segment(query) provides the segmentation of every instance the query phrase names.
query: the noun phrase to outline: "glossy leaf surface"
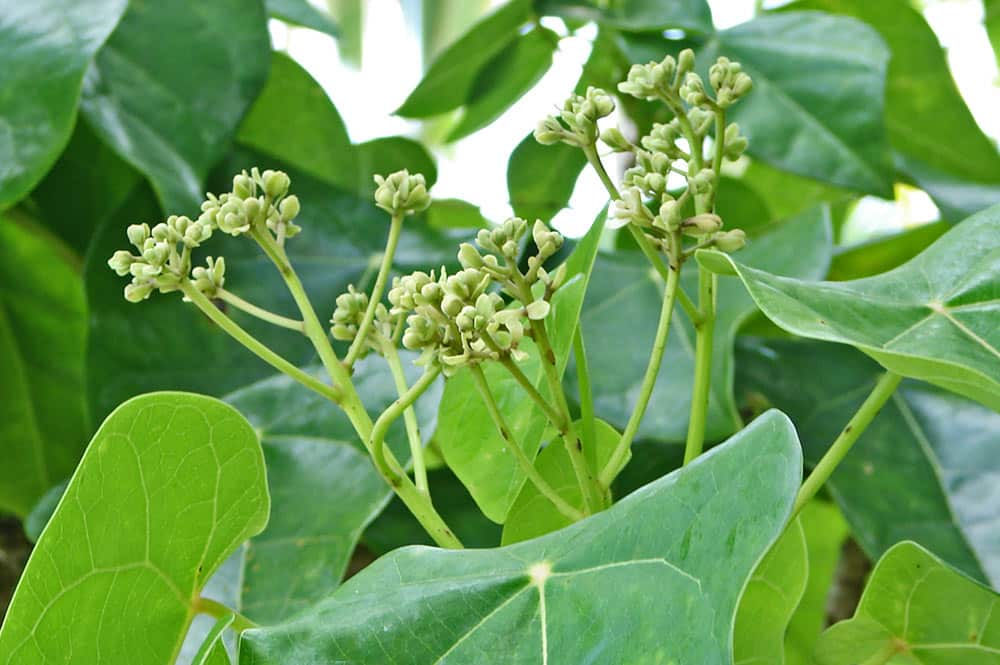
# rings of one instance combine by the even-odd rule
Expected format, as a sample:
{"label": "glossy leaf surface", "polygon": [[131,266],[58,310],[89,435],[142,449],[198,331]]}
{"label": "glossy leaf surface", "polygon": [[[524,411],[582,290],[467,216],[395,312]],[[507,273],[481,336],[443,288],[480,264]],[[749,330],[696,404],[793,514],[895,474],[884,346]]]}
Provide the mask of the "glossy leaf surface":
{"label": "glossy leaf surface", "polygon": [[305,27],[325,33],[335,38],[338,38],[338,26],[328,14],[317,8],[308,0],[266,0],[265,5],[270,16],[294,25]]}
{"label": "glossy leaf surface", "polygon": [[[905,381],[863,434],[826,484],[851,526],[853,534],[867,554],[875,560],[899,540],[915,540],[974,578],[1000,585],[1000,547],[994,534],[1000,529],[995,482],[1000,466],[995,450],[1000,443],[1000,415],[974,402],[923,383]],[[749,347],[739,355],[738,385],[743,401],[769,404],[789,414],[797,424],[808,464],[815,464],[864,400],[882,371],[879,365],[853,349],[814,342],[769,341],[765,346]]]}
{"label": "glossy leaf surface", "polygon": [[30,190],[56,160],[72,134],[84,74],[94,55],[113,31],[127,5],[127,0],[99,0],[85,4],[70,0],[40,0],[31,2],[6,2],[0,15],[0,52],[3,64],[0,68],[0,116],[3,127],[0,142],[0,210],[7,208]]}
{"label": "glossy leaf surface", "polygon": [[930,552],[912,542],[903,542],[890,549],[877,564],[870,577],[854,618],[836,624],[821,635],[815,654],[817,665],[852,665],[856,663],[904,663],[916,665],[986,665],[1000,662],[1000,617],[994,611],[1000,597],[994,592],[976,583],[950,568]]}
{"label": "glossy leaf surface", "polygon": [[662,0],[622,0],[610,3],[599,0],[542,0],[539,4],[540,13],[580,20],[591,20],[621,29],[643,32],[679,28],[705,33],[712,32],[712,16],[708,3],[703,0],[678,0],[666,2]]}
{"label": "glossy leaf surface", "polygon": [[540,219],[547,222],[568,204],[579,175],[586,165],[586,158],[580,149],[562,143],[550,146],[540,145],[530,133],[512,152],[507,166],[507,184],[511,205],[516,215],[529,220]]}
{"label": "glossy leaf surface", "polygon": [[448,551],[414,546],[391,553],[360,573],[313,611],[283,625],[243,633],[241,647],[242,665],[367,660],[376,652],[380,662],[388,664],[481,663],[501,653],[506,661],[577,665],[582,662],[633,662],[652,659],[709,665],[729,663],[733,614],[740,591],[756,563],[784,527],[800,477],[800,453],[790,421],[774,411],[690,465],[635,492],[611,508],[563,530],[527,542],[492,550]]}
{"label": "glossy leaf surface", "polygon": [[[0,652],[6,665],[121,663],[140,665],[167,665],[174,662],[193,614],[192,606],[206,580],[242,541],[260,531],[267,522],[269,509],[264,462],[254,431],[234,409],[213,399],[184,393],[155,393],[136,398],[120,406],[100,427],[33,553],[0,632]],[[127,629],[141,620],[144,630]]]}
{"label": "glossy leaf surface", "polygon": [[70,264],[57,242],[40,229],[21,224],[11,219],[0,219],[0,365],[3,369],[0,384],[0,453],[4,461],[0,468],[0,509],[24,516],[49,488],[71,474],[90,434],[84,387],[83,367],[86,331],[86,308],[81,280],[76,267]]}
{"label": "glossy leaf surface", "polygon": [[985,210],[961,223],[909,262],[883,275],[851,281],[810,283],[742,265],[740,261],[717,252],[699,252],[699,260],[718,272],[737,272],[759,307],[776,324],[795,335],[856,346],[899,375],[925,380],[971,398],[1000,412],[1000,328],[995,324],[1000,311],[1000,206]]}
{"label": "glossy leaf surface", "polygon": [[204,195],[204,181],[211,167],[224,156],[240,120],[265,83],[268,71],[270,45],[263,3],[240,0],[222,0],[206,3],[195,0],[131,3],[119,25],[97,57],[85,79],[81,109],[102,139],[149,178],[164,206],[178,213],[195,214]]}

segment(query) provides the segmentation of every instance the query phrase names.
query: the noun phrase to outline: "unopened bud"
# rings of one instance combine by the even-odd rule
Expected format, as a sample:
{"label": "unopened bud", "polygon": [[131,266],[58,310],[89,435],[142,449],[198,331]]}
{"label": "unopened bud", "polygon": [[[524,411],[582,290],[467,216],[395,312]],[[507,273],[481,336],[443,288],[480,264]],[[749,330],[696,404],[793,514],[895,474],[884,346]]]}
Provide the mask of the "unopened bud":
{"label": "unopened bud", "polygon": [[291,195],[282,200],[279,206],[279,211],[283,220],[290,221],[296,218],[300,211],[300,203],[296,195]]}
{"label": "unopened bud", "polygon": [[711,213],[704,213],[685,219],[682,224],[682,228],[686,234],[694,236],[699,236],[717,232],[722,226],[722,220],[718,215]]}
{"label": "unopened bud", "polygon": [[622,133],[616,126],[603,131],[600,136],[601,141],[607,145],[615,152],[629,152],[635,149],[633,145]]}
{"label": "unopened bud", "polygon": [[264,192],[272,199],[280,198],[286,194],[290,185],[290,179],[288,175],[281,171],[265,170],[262,175],[262,180]]}
{"label": "unopened bud", "polygon": [[734,229],[716,235],[713,239],[715,247],[724,252],[730,253],[738,250],[744,247],[746,243],[746,233],[741,229]]}

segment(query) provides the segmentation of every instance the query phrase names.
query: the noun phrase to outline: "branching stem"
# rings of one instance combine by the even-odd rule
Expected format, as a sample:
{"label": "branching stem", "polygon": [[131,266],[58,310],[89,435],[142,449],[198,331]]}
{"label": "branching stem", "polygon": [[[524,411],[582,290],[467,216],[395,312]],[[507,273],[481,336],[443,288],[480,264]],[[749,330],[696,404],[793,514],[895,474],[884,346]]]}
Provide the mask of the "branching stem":
{"label": "branching stem", "polygon": [[376,309],[381,300],[391,270],[402,227],[403,217],[400,213],[392,216],[388,238],[374,286],[370,295],[368,304],[357,333],[343,361],[347,367],[352,367],[364,348],[373,323]]}
{"label": "branching stem", "polygon": [[[403,416],[411,453],[415,484],[418,490],[425,495],[429,495],[429,489],[426,466],[424,458],[423,444],[414,408],[410,406],[403,411]],[[392,374],[398,396],[402,398],[409,389],[397,348],[391,342],[387,342],[383,345],[383,353]]]}
{"label": "branching stem", "polygon": [[196,613],[207,615],[217,619],[220,619],[229,615],[233,615],[234,619],[230,627],[237,633],[241,633],[246,630],[257,628],[258,624],[236,611],[217,601],[204,597],[200,597],[195,600],[194,609]]}
{"label": "branching stem", "polygon": [[220,288],[215,292],[220,299],[242,311],[268,323],[281,327],[296,331],[304,334],[304,326],[302,321],[282,316],[259,307],[247,301],[233,293],[224,289]]}

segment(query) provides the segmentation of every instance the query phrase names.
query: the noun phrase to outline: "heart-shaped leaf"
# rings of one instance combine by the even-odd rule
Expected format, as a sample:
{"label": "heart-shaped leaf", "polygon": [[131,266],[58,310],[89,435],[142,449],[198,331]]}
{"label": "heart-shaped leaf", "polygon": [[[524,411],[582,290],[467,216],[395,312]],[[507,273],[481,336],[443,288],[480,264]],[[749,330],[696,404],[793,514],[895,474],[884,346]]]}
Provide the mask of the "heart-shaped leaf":
{"label": "heart-shaped leaf", "polygon": [[178,213],[195,214],[204,194],[203,184],[210,168],[224,156],[241,118],[266,82],[271,50],[262,1],[220,0],[207,3],[196,0],[176,0],[172,2],[131,2],[119,25],[93,63],[85,79],[81,109],[99,135],[125,159],[149,177],[163,206]]}
{"label": "heart-shaped leaf", "polygon": [[856,19],[819,12],[791,12],[763,16],[718,33],[700,55],[706,65],[721,55],[740,62],[753,79],[754,91],[731,110],[731,119],[738,122],[750,141],[750,154],[782,169],[858,191],[890,197],[893,171],[883,117],[885,76],[890,53],[875,30]]}
{"label": "heart-shaped leaf", "polygon": [[10,219],[0,219],[0,365],[3,369],[3,387],[0,391],[0,440],[4,462],[0,467],[0,508],[24,517],[46,490],[71,474],[90,434],[84,386],[83,365],[86,330],[86,308],[78,268],[68,262],[62,249],[40,229],[23,225]]}
{"label": "heart-shaped leaf", "polygon": [[54,162],[70,137],[76,117],[83,76],[94,55],[114,29],[127,5],[127,0],[99,0],[82,4],[74,0],[39,0],[7,3],[0,14],[0,114],[4,121],[4,136],[0,146],[0,211],[16,202],[36,184]]}
{"label": "heart-shaped leaf", "polygon": [[172,665],[195,612],[200,590],[208,578],[240,543],[262,530],[268,520],[269,504],[263,456],[253,429],[233,408],[211,398],[183,393],[156,393],[135,398],[120,406],[100,427],[30,558],[0,632],[0,652],[6,665],[124,663],[135,665]]}
{"label": "heart-shaped leaf", "polygon": [[791,524],[758,564],[741,597],[734,626],[733,652],[735,665],[784,665],[784,643],[785,631],[804,593],[809,573],[806,541],[801,521],[797,519]]}
{"label": "heart-shaped leaf", "polygon": [[[623,429],[635,404],[654,333],[662,295],[662,281],[635,252],[621,252],[598,257],[593,280],[580,320],[586,338],[611,342],[587,347],[597,416]],[[686,435],[694,362],[694,330],[684,314],[676,308],[662,366],[638,437],[681,442]],[[832,250],[828,215],[823,208],[816,208],[756,239],[737,255],[746,262],[806,278],[819,278],[825,274]],[[719,441],[742,426],[732,395],[732,343],[738,327],[756,308],[742,289],[720,279],[713,356],[713,372],[706,437]],[[681,279],[688,293],[696,292],[697,270],[689,263]],[[567,380],[575,388],[575,378],[571,372]]]}
{"label": "heart-shaped leaf", "polygon": [[[901,539],[917,541],[972,577],[1000,586],[1000,550],[994,536],[1000,524],[994,509],[998,496],[994,480],[1000,469],[996,448],[1000,441],[1000,415],[976,403],[926,384],[905,381],[863,434],[826,484],[852,526],[853,535],[870,557],[876,559]],[[853,349],[805,341],[770,341],[765,345],[745,346],[738,356],[738,389],[745,403],[765,403],[781,409],[795,419],[803,444],[807,464],[816,464],[870,391],[881,372],[879,365]]]}
{"label": "heart-shaped leaf", "polygon": [[937,240],[915,258],[892,271],[873,277],[845,282],[805,282],[793,278],[776,276],[714,251],[699,251],[698,260],[713,270],[738,274],[761,310],[776,324],[795,335],[856,346],[893,372],[939,385],[1000,411],[1000,328],[995,324],[1000,310],[1000,205],[970,217]]}
{"label": "heart-shaped leaf", "polygon": [[[472,374],[468,370],[459,372],[446,381],[436,439],[449,466],[466,486],[486,516],[498,523],[502,523],[526,479],[514,456],[505,449],[510,444],[498,432],[478,391]],[[567,282],[553,295],[552,308],[546,324],[560,374],[565,369],[604,224],[603,213],[567,259]],[[516,440],[530,459],[535,457],[547,424],[545,416],[506,369],[496,363],[487,363],[483,369],[492,392]],[[530,357],[521,364],[521,370],[537,385],[543,384],[543,370],[533,344],[529,341],[522,346]],[[546,386],[539,388],[546,395]]]}
{"label": "heart-shaped leaf", "polygon": [[393,552],[360,573],[316,609],[286,624],[242,633],[240,656],[243,665],[372,660],[400,664],[481,663],[501,653],[505,662],[577,665],[582,662],[632,663],[650,659],[707,665],[729,664],[732,625],[737,599],[756,562],[784,528],[800,477],[800,453],[792,424],[778,411],[764,415],[741,433],[684,468],[635,492],[608,510],[547,536],[499,549],[459,551],[412,547]]}
{"label": "heart-shaped leaf", "polygon": [[916,665],[959,665],[996,663],[1000,656],[1000,615],[994,612],[1000,596],[952,569],[935,556],[915,543],[903,542],[893,547],[879,560],[869,579],[854,618],[835,624],[820,637],[814,656],[818,665],[852,665],[859,663],[907,662]]}
{"label": "heart-shaped leaf", "polygon": [[586,158],[580,149],[563,143],[547,146],[538,143],[533,135],[529,135],[518,144],[511,154],[507,170],[507,183],[511,205],[515,214],[526,219],[549,221],[568,204],[579,176],[586,164]]}

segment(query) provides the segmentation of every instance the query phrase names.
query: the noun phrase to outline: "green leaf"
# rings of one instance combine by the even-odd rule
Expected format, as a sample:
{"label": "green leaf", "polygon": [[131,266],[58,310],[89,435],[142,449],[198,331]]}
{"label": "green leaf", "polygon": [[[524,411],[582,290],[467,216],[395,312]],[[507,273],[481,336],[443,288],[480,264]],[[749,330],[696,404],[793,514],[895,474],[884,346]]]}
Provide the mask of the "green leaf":
{"label": "green leaf", "polygon": [[391,136],[371,140],[355,146],[358,174],[358,179],[355,189],[362,196],[369,197],[375,192],[374,174],[383,175],[407,168],[411,173],[422,173],[425,177],[428,189],[437,181],[437,169],[433,157],[423,145],[412,139],[401,136]]}
{"label": "green leaf", "polygon": [[322,87],[297,63],[285,54],[274,52],[272,56],[270,74],[266,86],[254,103],[240,125],[236,140],[243,145],[298,168],[312,176],[347,189],[353,189],[358,179],[359,164],[342,118]]}
{"label": "green leaf", "polygon": [[950,568],[930,552],[912,542],[903,542],[890,549],[877,564],[869,579],[854,618],[835,624],[822,635],[817,645],[815,656],[818,665],[851,665],[858,662],[871,663],[905,662],[917,665],[964,665],[972,663],[995,663],[1000,649],[1000,618],[993,611],[1000,598],[995,592],[976,583]]}
{"label": "green leaf", "polygon": [[[508,441],[500,436],[479,394],[471,372],[465,370],[448,379],[442,401],[436,440],[448,465],[462,481],[486,516],[499,524],[503,523],[525,480],[525,476],[514,458],[506,449]],[[552,308],[546,323],[559,373],[565,369],[604,224],[602,214],[567,259],[567,282],[553,295]],[[535,457],[547,424],[545,416],[505,368],[497,363],[487,363],[483,369],[492,392],[516,440],[530,458]],[[534,344],[526,340],[522,347],[530,357],[520,364],[521,370],[539,386],[545,377]]]}
{"label": "green leaf", "polygon": [[999,64],[1000,62],[1000,0],[983,0],[984,12],[984,23]]}
{"label": "green leaf", "polygon": [[344,62],[355,67],[360,67],[362,54],[362,42],[364,19],[364,0],[328,0],[328,4],[331,14],[339,28],[339,37],[337,41],[338,53]]}
{"label": "green leaf", "polygon": [[[330,594],[340,583],[362,531],[384,508],[393,492],[379,475],[348,419],[338,407],[283,375],[277,375],[232,393],[225,399],[246,416],[259,435],[268,469],[268,483],[273,505],[272,518],[267,528],[248,543],[243,565],[240,605],[244,614],[258,623],[267,624],[286,619]],[[355,379],[359,393],[374,418],[397,397],[390,371],[380,358],[372,356],[357,363]],[[425,437],[432,432],[441,390],[432,389],[417,402],[417,415]],[[401,420],[390,429],[387,441],[403,464],[410,458]],[[417,379],[421,370],[406,361],[410,383]]]}
{"label": "green leaf", "polygon": [[622,30],[642,32],[660,31],[672,28],[679,28],[699,33],[711,33],[713,29],[712,15],[708,3],[704,0],[618,0],[614,2],[602,2],[598,0],[539,0],[539,14],[553,15],[569,19],[599,22]]}
{"label": "green leaf", "polygon": [[477,23],[468,32],[442,52],[433,62],[418,85],[410,94],[396,113],[404,117],[423,118],[446,112],[459,107],[466,102],[482,69],[498,54],[517,37],[519,28],[531,19],[532,13],[531,0],[513,0]]}
{"label": "green leaf", "polygon": [[735,621],[733,646],[734,665],[759,664],[784,665],[784,634],[805,590],[809,572],[806,539],[800,519],[795,519],[758,564],[741,597]]}
{"label": "green leaf", "polygon": [[33,2],[6,2],[0,17],[0,116],[3,120],[3,138],[0,142],[0,211],[18,201],[37,183],[56,160],[72,134],[83,77],[92,58],[114,29],[127,5],[126,0],[98,0],[84,4],[71,0],[40,0]]}
{"label": "green leaf", "polygon": [[[618,428],[624,428],[635,404],[655,330],[662,297],[662,281],[635,251],[599,256],[581,318],[585,340],[608,340],[604,343],[587,345],[596,414]],[[682,441],[686,435],[694,364],[694,329],[678,306],[675,312],[661,370],[637,437],[668,441]],[[737,255],[743,261],[816,280],[826,274],[831,250],[829,219],[824,209],[816,208],[756,239]],[[720,440],[743,426],[732,395],[732,341],[741,324],[755,311],[754,304],[742,288],[720,279],[718,291],[718,316],[714,333],[713,372],[708,414],[707,439]],[[688,293],[696,293],[697,268],[691,262],[682,274],[682,285]],[[568,382],[576,390],[575,376],[569,375]]]}
{"label": "green leaf", "polygon": [[[530,482],[525,482],[510,509],[504,527],[501,541],[503,545],[516,543],[549,533],[570,525],[572,521],[557,510],[553,504]],[[557,493],[571,505],[583,511],[583,500],[568,452],[561,440],[553,440],[545,446],[535,460],[535,466],[541,475]],[[607,423],[598,419],[594,422],[596,448],[594,455],[596,462],[592,468],[601,469],[606,464],[620,438],[620,433]]]}
{"label": "green leaf", "polygon": [[223,640],[223,634],[233,623],[235,616],[231,613],[219,618],[203,642],[198,652],[192,661],[192,665],[231,665]]}
{"label": "green leaf", "polygon": [[812,656],[816,641],[826,625],[826,611],[827,599],[841,555],[844,542],[848,535],[848,527],[836,506],[825,501],[813,500],[806,504],[799,518],[804,530],[808,557],[808,580],[800,602],[793,615],[785,634],[785,661],[787,665],[813,665]]}
{"label": "green leaf", "polygon": [[911,261],[887,273],[854,281],[809,283],[746,266],[721,253],[700,251],[699,261],[715,270],[736,270],[760,309],[777,325],[798,336],[854,345],[893,372],[939,385],[1000,411],[1000,329],[994,324],[1000,307],[998,280],[1000,276],[1000,205],[982,212],[959,224]]}
{"label": "green leaf", "polygon": [[879,2],[860,0],[801,0],[792,7],[817,9],[853,16],[866,22],[877,30],[892,53],[888,71],[885,102],[886,123],[892,148],[906,158],[899,163],[901,170],[934,195],[936,186],[924,187],[930,172],[907,166],[921,164],[944,175],[975,183],[994,185],[994,196],[985,203],[964,207],[965,214],[951,218],[956,221],[996,201],[996,191],[1000,189],[1000,155],[993,140],[983,133],[967,107],[952,77],[945,55],[936,36],[918,9],[905,0],[883,0]]}
{"label": "green leaf", "polygon": [[[991,534],[1000,524],[991,506],[995,505],[993,479],[1000,469],[994,450],[1000,435],[1000,416],[973,402],[925,384],[905,381],[860,438],[826,484],[851,525],[853,534],[867,554],[875,560],[901,539],[916,540],[974,578],[1000,585],[1000,550]],[[762,347],[748,349],[739,356],[739,385],[745,401],[770,404],[788,413],[797,422],[808,464],[816,464],[873,387],[881,372],[879,365],[853,349],[814,342],[774,341]]]}
{"label": "green leaf", "polygon": [[[273,368],[259,361],[176,294],[157,295],[140,304],[126,303],[121,294],[125,282],[106,267],[107,256],[128,244],[124,234],[126,225],[162,216],[147,192],[139,191],[102,229],[89,256],[85,279],[91,313],[87,373],[92,413],[102,418],[114,405],[140,392],[168,388],[222,395],[274,374]],[[302,201],[301,234],[287,243],[287,251],[322,321],[333,313],[335,297],[353,283],[364,289],[374,277],[373,262],[382,255],[389,224],[388,216],[366,200],[313,179],[290,168],[292,187]],[[195,255],[199,264],[206,255],[227,257],[227,288],[258,305],[288,316],[299,316],[280,276],[251,240],[217,235]],[[396,256],[395,268],[407,271],[434,265],[455,265],[455,241],[415,220],[405,224]],[[302,336],[260,322],[231,309],[227,313],[264,343],[299,366],[314,361],[314,350]],[[213,189],[224,192],[231,187],[231,174],[243,168],[284,166],[252,153],[238,152],[220,168]],[[183,329],[184,335],[169,335],[163,331]]]}
{"label": "green leaf", "polygon": [[0,467],[0,508],[23,517],[50,487],[71,474],[91,432],[87,414],[83,370],[86,333],[86,306],[81,279],[75,266],[70,265],[55,242],[39,229],[22,225],[10,219],[0,219],[0,365],[3,369],[3,380],[0,389],[0,439],[4,462]]}
{"label": "green leaf", "polygon": [[263,3],[240,0],[221,0],[207,3],[196,0],[131,3],[114,33],[100,52],[85,79],[81,109],[97,133],[126,160],[146,175],[151,181],[163,206],[180,213],[195,213],[202,199],[204,180],[210,168],[223,157],[243,115],[266,82],[270,48]]}
{"label": "green leaf", "polygon": [[545,28],[536,27],[524,35],[518,36],[482,68],[471,88],[461,119],[448,135],[447,141],[455,141],[489,125],[534,86],[548,70],[552,63],[552,55],[559,41],[557,34]]}
{"label": "green leaf", "polygon": [[[817,205],[839,202],[854,196],[849,192],[815,180],[805,178],[773,167],[762,161],[752,160],[740,177],[740,181],[754,190],[771,212],[773,219],[781,220],[789,218]],[[725,188],[719,191],[719,196],[724,196]]]}
{"label": "green leaf", "polygon": [[269,15],[290,24],[308,28],[325,33],[335,38],[339,36],[338,26],[328,14],[317,8],[308,0],[266,0],[265,5]]}
{"label": "green leaf", "polygon": [[282,625],[242,633],[241,664],[260,665],[294,662],[364,662],[377,652],[379,662],[421,665],[428,663],[481,663],[501,652],[505,662],[577,665],[582,662],[623,663],[650,661],[722,665],[730,662],[730,640],[737,599],[756,562],[784,528],[800,477],[800,454],[792,425],[782,414],[771,411],[728,442],[688,466],[639,490],[606,511],[547,536],[499,549],[451,551],[412,546],[387,555],[355,577],[313,611]]}
{"label": "green leaf", "polygon": [[507,169],[507,183],[511,205],[515,215],[530,220],[539,219],[548,222],[561,210],[567,206],[580,173],[587,164],[586,158],[579,148],[562,143],[550,146],[540,145],[530,133],[526,138],[522,140],[511,154]]}
{"label": "green leaf", "polygon": [[135,398],[120,406],[100,427],[32,554],[0,631],[0,650],[7,665],[61,662],[69,664],[126,663],[137,665],[165,665],[174,661],[194,612],[193,604],[206,580],[242,541],[260,531],[267,523],[269,508],[263,456],[252,428],[234,409],[213,399],[184,393],[156,393]]}
{"label": "green leaf", "polygon": [[754,91],[730,110],[730,120],[738,122],[750,141],[750,155],[787,171],[858,191],[892,197],[892,166],[883,120],[885,75],[889,54],[877,32],[858,20],[816,12],[790,12],[760,17],[721,32],[700,55],[705,66],[720,54],[740,62],[753,79]]}
{"label": "green leaf", "polygon": [[839,249],[835,255],[827,279],[834,281],[840,281],[876,275],[897,267],[913,258],[946,232],[951,225],[943,221],[918,226],[894,233],[882,235],[861,244]]}
{"label": "green leaf", "polygon": [[479,207],[465,201],[457,199],[434,199],[426,213],[426,220],[431,227],[444,230],[453,229],[473,229],[488,228],[491,224],[482,214]]}

